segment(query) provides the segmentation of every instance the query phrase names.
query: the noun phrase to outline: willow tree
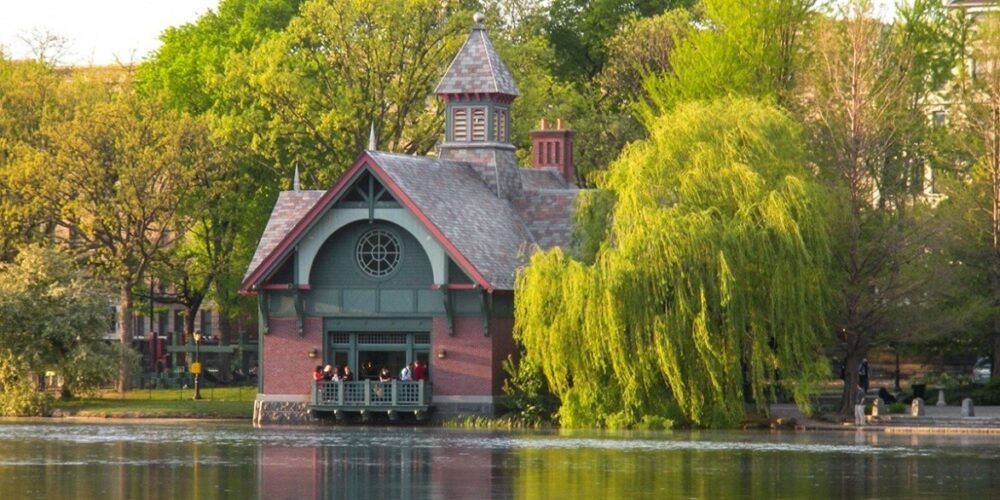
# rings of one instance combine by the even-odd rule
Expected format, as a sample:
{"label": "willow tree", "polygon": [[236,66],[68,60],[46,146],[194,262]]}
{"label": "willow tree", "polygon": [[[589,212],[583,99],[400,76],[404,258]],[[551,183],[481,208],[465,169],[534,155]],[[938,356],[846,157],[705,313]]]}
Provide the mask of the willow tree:
{"label": "willow tree", "polygon": [[797,403],[807,411],[811,384],[827,373],[820,354],[825,328],[825,273],[830,259],[823,197],[806,169],[798,127],[783,111],[748,99],[686,103],[652,123],[649,139],[630,146],[602,179],[601,186],[617,196],[608,230],[592,263],[583,263],[557,249],[535,254],[518,279],[516,335],[530,357],[540,364],[552,391],[563,401],[558,415],[565,426],[594,426],[637,421],[647,415],[667,415],[676,407],[693,425],[731,425],[744,416],[746,401],[765,411],[778,379],[793,391]]}

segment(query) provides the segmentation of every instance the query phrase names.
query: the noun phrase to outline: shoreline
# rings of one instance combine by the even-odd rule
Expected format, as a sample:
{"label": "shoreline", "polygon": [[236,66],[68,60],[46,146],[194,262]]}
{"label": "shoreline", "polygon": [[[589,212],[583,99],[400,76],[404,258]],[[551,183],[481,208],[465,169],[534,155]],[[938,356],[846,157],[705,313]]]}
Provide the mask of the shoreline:
{"label": "shoreline", "polygon": [[[874,423],[859,427],[847,422],[840,424],[807,417],[803,419],[781,424],[774,424],[778,419],[772,419],[772,426],[750,427],[717,430],[724,431],[763,432],[800,432],[813,433],[836,432],[859,432],[910,435],[954,435],[958,434],[981,435],[1000,435],[1000,424],[993,427],[914,425],[883,425]],[[118,424],[151,424],[216,423],[252,423],[252,419],[239,417],[113,416],[61,415],[40,417],[0,417],[0,422],[35,422],[40,423],[61,422],[112,422]],[[532,431],[537,429],[523,428],[463,427],[462,430],[495,431],[499,430],[514,431]],[[312,428],[329,428],[340,426],[318,425],[302,425],[293,427]],[[419,426],[426,428],[453,428],[439,423]],[[668,429],[661,432],[690,431],[695,430],[704,431],[713,429]],[[360,425],[351,425],[346,427],[364,428],[372,426]],[[580,430],[602,431],[602,429],[571,429]],[[545,429],[559,431],[559,426]],[[403,427],[413,427],[411,424]],[[381,428],[387,426],[373,426]]]}

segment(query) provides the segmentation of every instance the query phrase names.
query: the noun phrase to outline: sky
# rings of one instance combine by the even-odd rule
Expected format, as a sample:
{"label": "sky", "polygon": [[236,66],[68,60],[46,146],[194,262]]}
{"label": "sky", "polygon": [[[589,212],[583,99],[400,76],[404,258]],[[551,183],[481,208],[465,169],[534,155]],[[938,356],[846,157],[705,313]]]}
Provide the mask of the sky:
{"label": "sky", "polygon": [[[28,58],[33,56],[30,46],[23,38],[32,39],[35,34],[53,34],[66,40],[66,47],[56,62],[65,65],[100,65],[139,62],[160,46],[159,36],[165,28],[192,22],[208,10],[216,7],[220,0],[0,0],[0,46],[8,56],[15,58]],[[883,17],[890,17],[894,0],[876,0]]]}
{"label": "sky", "polygon": [[31,47],[20,38],[32,38],[33,33],[51,33],[67,40],[65,53],[59,59],[57,63],[71,65],[105,65],[117,62],[138,62],[160,46],[159,36],[165,28],[192,22],[207,11],[216,7],[220,0],[0,0],[0,43],[5,53],[14,58],[32,57]]}

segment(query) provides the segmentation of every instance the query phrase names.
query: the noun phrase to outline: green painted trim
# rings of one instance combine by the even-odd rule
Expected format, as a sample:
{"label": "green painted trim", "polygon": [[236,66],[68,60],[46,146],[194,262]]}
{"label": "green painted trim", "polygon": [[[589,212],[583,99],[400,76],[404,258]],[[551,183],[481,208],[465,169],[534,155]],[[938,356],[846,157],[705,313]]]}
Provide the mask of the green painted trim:
{"label": "green painted trim", "polygon": [[269,313],[269,301],[268,299],[269,293],[263,290],[258,293],[258,311],[259,319],[258,330],[260,335],[269,335],[269,322],[270,318]]}
{"label": "green painted trim", "polygon": [[302,295],[298,289],[295,289],[293,298],[296,317],[297,332],[300,337],[303,337],[305,333],[304,330],[304,307]]}
{"label": "green painted trim", "polygon": [[324,332],[334,331],[341,332],[364,332],[373,331],[396,332],[431,332],[433,323],[431,317],[415,318],[411,316],[398,318],[324,318]]}
{"label": "green painted trim", "polygon": [[492,294],[488,294],[485,290],[481,293],[480,299],[481,303],[481,311],[483,327],[483,335],[487,337],[489,336],[489,322],[492,315],[493,304],[492,298]]}
{"label": "green painted trim", "polygon": [[[299,277],[308,277],[320,249],[325,242],[340,229],[354,222],[367,221],[369,216],[367,208],[338,208],[325,213],[300,243],[298,255],[299,259],[296,265],[300,272]],[[444,249],[413,214],[404,208],[377,208],[374,214],[375,218],[397,225],[410,234],[422,248],[430,261],[434,284],[446,284],[446,269],[448,257]]]}
{"label": "green painted trim", "polygon": [[454,313],[452,307],[450,291],[447,288],[443,287],[441,289],[447,327],[447,336],[454,336],[454,330],[453,326],[454,320]]}

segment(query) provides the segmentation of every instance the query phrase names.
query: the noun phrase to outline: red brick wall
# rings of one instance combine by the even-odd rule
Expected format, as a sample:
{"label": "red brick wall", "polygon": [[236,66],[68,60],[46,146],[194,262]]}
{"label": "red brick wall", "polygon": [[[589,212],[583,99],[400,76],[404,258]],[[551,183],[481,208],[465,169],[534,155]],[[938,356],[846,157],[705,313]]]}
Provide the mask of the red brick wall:
{"label": "red brick wall", "polygon": [[[512,333],[513,319],[496,318],[491,321],[490,336],[483,336],[482,319],[473,317],[460,317],[454,319],[454,336],[447,336],[445,319],[435,317],[432,336],[432,379],[434,394],[438,396],[485,396],[501,394],[503,375],[501,363],[513,349]],[[446,357],[442,359],[438,358],[438,353],[442,350],[446,351]]]}
{"label": "red brick wall", "polygon": [[[447,336],[445,318],[434,318],[433,323],[431,358],[431,376],[435,395],[460,396],[477,396],[500,395],[504,376],[501,362],[515,349],[512,338],[513,318],[493,318],[490,324],[490,336],[483,336],[482,319],[474,317],[457,317],[454,322],[454,336]],[[262,337],[264,356],[263,372],[264,382],[263,394],[310,394],[312,372],[322,358],[322,318],[308,317],[305,322],[305,335],[301,337],[297,334],[295,318],[272,318],[270,322],[270,334]],[[314,347],[320,357],[310,359],[307,354]],[[438,353],[443,350],[447,353],[444,359],[438,358]]]}
{"label": "red brick wall", "polygon": [[[307,317],[304,326],[305,335],[300,337],[297,332],[296,318],[270,318],[270,334],[261,337],[264,352],[263,359],[264,394],[310,394],[312,375],[316,365],[322,363],[322,318]],[[309,358],[307,353],[314,348],[318,351],[318,358]]]}

